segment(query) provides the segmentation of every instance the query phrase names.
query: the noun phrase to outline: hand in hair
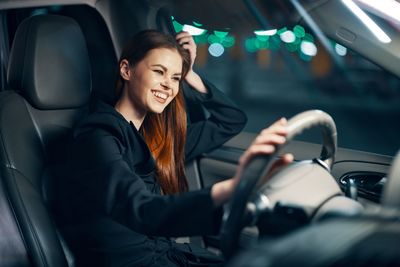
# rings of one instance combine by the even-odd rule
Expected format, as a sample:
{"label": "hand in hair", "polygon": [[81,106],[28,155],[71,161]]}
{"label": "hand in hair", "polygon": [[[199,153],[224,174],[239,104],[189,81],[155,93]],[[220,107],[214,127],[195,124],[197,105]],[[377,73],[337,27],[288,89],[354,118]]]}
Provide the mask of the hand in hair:
{"label": "hand in hair", "polygon": [[188,50],[190,55],[191,61],[190,68],[185,78],[185,81],[193,88],[202,93],[207,93],[208,91],[200,77],[195,71],[194,73],[193,66],[196,58],[197,52],[197,47],[192,36],[187,32],[182,31],[176,35],[176,39],[177,41],[183,48]]}
{"label": "hand in hair", "polygon": [[[239,159],[239,165],[235,175],[233,178],[214,184],[211,190],[211,195],[216,206],[219,206],[227,202],[233,193],[241,177],[242,172],[249,162],[256,156],[264,154],[272,154],[276,149],[276,145],[285,144],[287,132],[286,126],[287,122],[285,118],[282,118],[267,128],[261,131],[257,137],[254,140],[250,146]],[[286,154],[276,161],[270,171],[274,172],[281,167],[293,161],[293,154]]]}

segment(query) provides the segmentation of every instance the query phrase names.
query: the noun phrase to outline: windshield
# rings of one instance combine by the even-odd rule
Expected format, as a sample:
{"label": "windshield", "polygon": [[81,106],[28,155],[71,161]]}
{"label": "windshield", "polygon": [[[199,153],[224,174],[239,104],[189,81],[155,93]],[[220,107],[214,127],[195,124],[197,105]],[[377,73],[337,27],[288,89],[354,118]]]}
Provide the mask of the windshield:
{"label": "windshield", "polygon": [[[311,15],[312,6],[304,6],[295,1],[283,4],[282,1],[270,1],[266,4],[261,1],[243,1],[258,24],[244,23],[242,28],[236,24],[231,28],[207,28],[207,23],[195,17],[189,25],[187,18],[180,20],[179,15],[171,18],[176,31],[185,30],[192,31],[198,44],[197,68],[199,72],[212,81],[234,99],[247,113],[249,120],[245,130],[251,132],[257,132],[282,116],[290,117],[302,111],[310,109],[320,109],[329,113],[336,121],[338,132],[338,143],[339,147],[361,150],[393,156],[400,147],[400,142],[397,134],[400,130],[400,79],[366,58],[375,57],[378,50],[367,42],[361,48],[362,55],[354,51],[356,42],[351,43],[345,38],[352,38],[351,33],[364,25],[349,8],[345,9],[346,14],[334,14],[338,11],[331,8],[331,16],[337,20],[346,19],[354,25],[338,30],[333,34],[324,32],[330,25],[321,26]],[[364,3],[360,1],[349,1],[358,6],[371,21],[380,26],[391,38],[391,42],[376,41],[378,47],[393,46],[393,42],[399,41],[399,21]],[[319,131],[311,132],[301,135],[300,140],[318,142]],[[400,63],[398,59],[392,57],[392,62],[384,62],[389,66]],[[356,38],[362,38],[361,33],[357,32]],[[337,37],[341,34],[351,36]]]}

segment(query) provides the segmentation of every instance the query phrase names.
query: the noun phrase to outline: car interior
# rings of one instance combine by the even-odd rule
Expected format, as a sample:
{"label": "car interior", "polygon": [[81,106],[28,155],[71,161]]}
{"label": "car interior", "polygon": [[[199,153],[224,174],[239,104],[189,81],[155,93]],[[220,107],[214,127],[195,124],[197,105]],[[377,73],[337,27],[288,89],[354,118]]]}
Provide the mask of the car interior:
{"label": "car interior", "polygon": [[[172,15],[183,23],[188,23],[195,18],[209,28],[222,29],[231,28],[240,31],[262,24],[262,10],[257,12],[261,1],[233,1],[229,6],[223,1],[116,1],[106,0],[62,1],[29,0],[15,1],[0,0],[2,64],[2,86],[0,94],[0,262],[0,266],[71,267],[76,265],[75,259],[57,228],[52,215],[53,211],[54,190],[57,186],[57,173],[62,172],[65,148],[74,125],[88,112],[92,99],[97,98],[111,102],[117,58],[125,41],[139,29],[154,28],[174,34]],[[335,113],[319,111],[288,113],[290,132],[289,141],[270,157],[259,157],[248,166],[233,198],[226,207],[220,236],[182,237],[180,242],[191,242],[199,244],[225,256],[230,266],[366,266],[370,263],[383,266],[400,266],[396,248],[400,242],[400,155],[394,156],[400,145],[392,142],[393,128],[389,134],[390,153],[380,153],[342,147],[339,143],[342,132]],[[289,13],[295,11],[293,18],[305,24],[311,19],[319,24],[328,37],[338,39],[398,77],[400,54],[393,53],[400,47],[400,30],[389,47],[374,43],[366,32],[356,30],[359,26],[338,1],[292,1],[287,5],[272,1],[278,6],[290,7]],[[216,149],[186,164],[190,190],[202,188],[232,176],[235,172],[239,157],[256,136],[256,131],[246,130]],[[285,152],[293,152],[296,161],[266,182],[261,182],[273,161]],[[190,122],[207,116],[187,91],[185,94]],[[212,70],[204,70],[203,75],[211,80],[219,75]],[[301,141],[296,138],[310,130],[311,136]],[[397,107],[389,119],[395,119],[400,112]],[[226,14],[220,19],[222,9]],[[334,14],[344,14],[341,18]]]}

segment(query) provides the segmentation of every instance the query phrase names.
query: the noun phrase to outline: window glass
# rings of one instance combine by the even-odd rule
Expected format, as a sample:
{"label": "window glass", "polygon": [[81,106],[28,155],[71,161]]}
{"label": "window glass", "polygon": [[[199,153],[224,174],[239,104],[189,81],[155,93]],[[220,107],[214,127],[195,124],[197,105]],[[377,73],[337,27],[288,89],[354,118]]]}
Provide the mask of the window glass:
{"label": "window glass", "polygon": [[[278,23],[267,32],[253,32],[237,34],[233,32],[217,32],[203,28],[201,22],[192,22],[195,29],[181,24],[176,17],[171,17],[176,31],[185,30],[194,32],[198,48],[197,67],[199,72],[233,98],[248,115],[249,120],[245,130],[254,133],[283,116],[289,118],[300,112],[311,109],[320,109],[329,113],[335,120],[338,131],[338,143],[340,147],[367,151],[381,154],[394,155],[400,147],[400,142],[397,135],[400,130],[400,79],[342,45],[325,37],[325,42],[321,42],[306,25],[295,24],[280,17]],[[316,130],[312,130],[299,137],[299,140],[320,142],[320,133]]]}

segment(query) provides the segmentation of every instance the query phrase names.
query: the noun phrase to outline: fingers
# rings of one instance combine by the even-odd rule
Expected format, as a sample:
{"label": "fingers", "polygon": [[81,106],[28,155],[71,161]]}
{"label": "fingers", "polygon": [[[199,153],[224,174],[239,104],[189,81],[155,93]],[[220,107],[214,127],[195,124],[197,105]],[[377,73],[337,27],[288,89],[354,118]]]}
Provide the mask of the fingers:
{"label": "fingers", "polygon": [[191,34],[187,32],[183,31],[180,32],[176,34],[176,39],[179,40],[180,38],[187,37],[191,37]]}
{"label": "fingers", "polygon": [[293,154],[288,154],[290,153],[282,155],[279,159],[278,159],[275,161],[271,167],[270,173],[273,173],[282,167],[285,166],[290,163],[293,162],[294,158]]}
{"label": "fingers", "polygon": [[176,35],[176,40],[178,43],[180,45],[185,49],[189,51],[191,60],[191,66],[193,66],[196,56],[197,51],[197,47],[192,36],[187,32],[181,32]]}
{"label": "fingers", "polygon": [[281,119],[277,121],[267,128],[261,131],[259,135],[257,136],[253,142],[254,145],[265,143],[279,145],[280,145],[286,142],[287,129],[286,127],[287,121],[285,118],[281,118]]}
{"label": "fingers", "polygon": [[281,118],[270,126],[269,127],[262,130],[260,134],[276,133],[282,135],[286,136],[287,134],[287,127],[286,129],[287,122],[286,118]]}
{"label": "fingers", "polygon": [[282,155],[281,160],[285,165],[289,163],[293,162],[294,158],[293,154],[289,153]]}
{"label": "fingers", "polygon": [[[239,160],[239,164],[243,166],[247,165],[250,160],[256,156],[261,155],[268,155],[274,153],[276,149],[276,146],[284,144],[286,141],[287,130],[286,127],[287,121],[284,117],[273,124],[269,127],[261,131],[259,135],[255,139],[251,145],[244,153]],[[288,154],[283,157],[283,161],[288,163],[293,160],[293,156]]]}
{"label": "fingers", "polygon": [[258,136],[256,138],[253,143],[255,145],[260,144],[264,144],[266,143],[271,144],[280,145],[285,143],[286,139],[284,136],[278,134],[272,133],[268,133],[270,134],[261,134]]}
{"label": "fingers", "polygon": [[196,45],[193,38],[189,33],[185,32],[181,32],[176,35],[176,39],[177,41],[181,46],[186,45],[192,46],[196,47]]}
{"label": "fingers", "polygon": [[269,171],[266,176],[262,179],[261,183],[265,183],[267,181],[281,169],[287,165],[293,162],[294,158],[293,154],[288,153],[283,155],[277,160],[273,163]]}

